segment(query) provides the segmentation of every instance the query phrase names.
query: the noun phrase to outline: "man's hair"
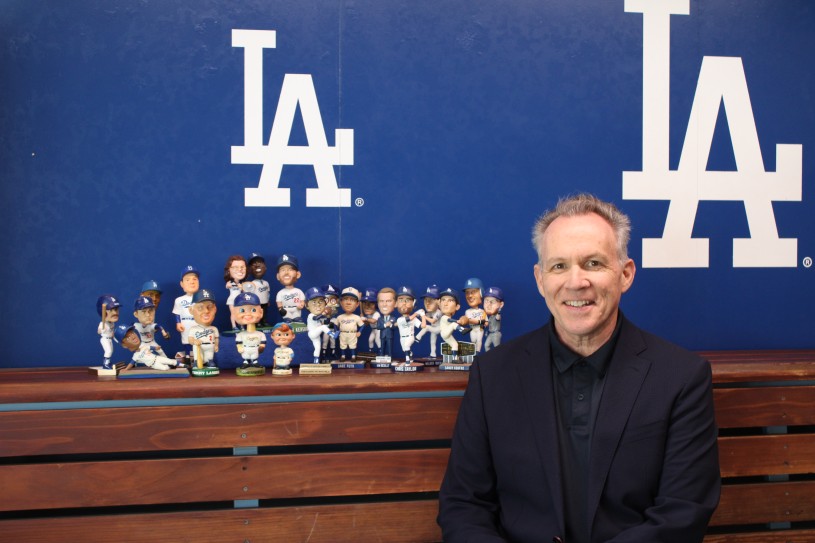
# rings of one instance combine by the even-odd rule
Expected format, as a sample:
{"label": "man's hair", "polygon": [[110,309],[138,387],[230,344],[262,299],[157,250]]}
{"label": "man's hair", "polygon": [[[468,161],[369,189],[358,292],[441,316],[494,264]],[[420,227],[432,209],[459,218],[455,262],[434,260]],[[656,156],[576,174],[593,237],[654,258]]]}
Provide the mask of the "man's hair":
{"label": "man's hair", "polygon": [[562,216],[571,217],[586,215],[592,213],[596,214],[606,221],[614,230],[617,243],[617,251],[619,260],[623,262],[628,259],[627,250],[631,229],[630,219],[613,204],[602,200],[591,194],[583,193],[577,195],[564,197],[560,199],[554,209],[547,210],[536,222],[532,230],[532,244],[538,255],[539,263],[542,259],[541,248],[544,234],[553,221]]}
{"label": "man's hair", "polygon": [[377,299],[378,301],[380,295],[389,293],[393,295],[394,299],[396,299],[396,292],[393,288],[387,287],[380,289],[377,294]]}

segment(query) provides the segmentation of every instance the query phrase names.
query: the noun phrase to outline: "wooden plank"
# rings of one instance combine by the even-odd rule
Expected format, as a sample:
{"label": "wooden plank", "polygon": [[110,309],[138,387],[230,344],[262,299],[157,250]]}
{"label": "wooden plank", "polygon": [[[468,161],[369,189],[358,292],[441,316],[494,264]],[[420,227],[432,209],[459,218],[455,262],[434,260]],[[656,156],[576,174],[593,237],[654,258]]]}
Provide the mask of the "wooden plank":
{"label": "wooden plank", "polygon": [[777,530],[775,531],[747,532],[740,533],[708,535],[704,539],[704,543],[812,543],[815,539],[815,530]]}
{"label": "wooden plank", "polygon": [[89,374],[86,367],[24,369],[0,369],[0,404],[51,402],[160,399],[173,398],[211,398],[332,394],[359,394],[400,392],[463,391],[468,381],[467,372],[441,372],[433,368],[411,374],[397,374],[388,369],[339,370],[328,376],[314,377],[295,375],[284,377],[266,376],[254,379],[238,378],[234,372],[225,370],[218,377],[205,379],[101,379]]}
{"label": "wooden plank", "polygon": [[87,543],[231,543],[249,541],[253,543],[304,542],[313,543],[359,543],[378,542],[401,543],[429,543],[441,541],[441,533],[435,522],[438,507],[436,499],[418,501],[212,511],[101,516],[80,516],[57,518],[6,520],[0,522],[0,532],[4,540],[31,543],[63,543],[67,541],[80,541]]}
{"label": "wooden plank", "polygon": [[212,407],[158,407],[10,412],[0,413],[0,457],[67,454],[248,447],[402,441],[443,440],[450,439],[460,403],[461,397],[443,398],[391,399],[377,401],[363,400],[232,405]]}
{"label": "wooden plank", "polygon": [[711,526],[760,524],[774,522],[803,522],[815,520],[815,481],[797,481],[791,482],[727,485],[723,485],[719,506],[711,521]]}
{"label": "wooden plank", "polygon": [[815,386],[805,387],[774,387],[719,389],[713,390],[717,425],[722,428],[803,425],[815,425]]}
{"label": "wooden plank", "polygon": [[785,434],[779,435],[724,437],[718,438],[721,477],[733,477],[762,475],[805,474],[815,473],[815,434]]}
{"label": "wooden plank", "polygon": [[714,384],[727,384],[749,382],[768,382],[792,380],[815,380],[815,350],[746,350],[744,351],[703,351],[698,353],[711,362]]}
{"label": "wooden plank", "polygon": [[337,496],[374,495],[438,491],[449,455],[449,449],[422,449],[259,456],[34,464],[0,465],[0,480],[5,481],[0,491],[0,511],[95,507],[132,505]]}

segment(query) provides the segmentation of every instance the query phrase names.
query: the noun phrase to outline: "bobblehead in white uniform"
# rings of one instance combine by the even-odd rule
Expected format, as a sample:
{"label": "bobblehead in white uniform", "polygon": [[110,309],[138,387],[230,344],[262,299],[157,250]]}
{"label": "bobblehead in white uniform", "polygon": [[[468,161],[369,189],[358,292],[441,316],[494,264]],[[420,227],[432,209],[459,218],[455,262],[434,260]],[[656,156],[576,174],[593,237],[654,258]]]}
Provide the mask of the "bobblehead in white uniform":
{"label": "bobblehead in white uniform", "polygon": [[190,327],[188,336],[190,343],[196,345],[201,348],[193,349],[194,362],[198,366],[199,358],[199,352],[202,359],[201,364],[207,367],[217,367],[214,361],[214,354],[218,351],[219,339],[219,332],[216,326],[212,326],[217,309],[213,294],[207,289],[201,289],[193,295],[192,313],[195,318],[195,324]]}
{"label": "bobblehead in white uniform", "polygon": [[256,324],[261,320],[263,312],[259,302],[259,298],[253,293],[242,293],[235,299],[234,304],[238,324],[245,325],[246,329],[236,334],[236,346],[244,361],[241,368],[260,367],[258,359],[265,347],[266,339],[265,333],[255,328]]}
{"label": "bobblehead in white uniform", "polygon": [[401,315],[396,322],[400,337],[400,343],[405,356],[405,362],[410,364],[412,357],[412,346],[415,340],[414,333],[415,328],[420,327],[421,321],[415,317],[411,319],[411,313],[415,304],[415,298],[412,291],[409,287],[401,286],[397,292],[396,308]]}
{"label": "bobblehead in white uniform", "polygon": [[120,303],[114,296],[105,294],[99,297],[96,304],[97,310],[101,320],[97,328],[97,332],[100,336],[100,343],[103,349],[103,369],[110,369],[112,365],[114,330],[115,324],[119,318]]}
{"label": "bobblehead in white uniform", "polygon": [[194,266],[187,266],[182,269],[180,285],[185,294],[176,298],[172,312],[175,316],[176,320],[176,329],[181,335],[181,341],[188,355],[190,352],[190,348],[188,339],[189,333],[189,329],[194,323],[194,319],[190,311],[193,294],[199,290],[199,272]]}
{"label": "bobblehead in white uniform", "polygon": [[439,289],[435,284],[426,289],[425,295],[422,297],[425,307],[424,309],[420,309],[415,313],[420,317],[424,326],[416,335],[416,341],[421,340],[429,331],[430,335],[430,358],[436,358],[436,351],[438,340],[441,330],[441,319],[442,315],[441,311],[438,307],[439,299]]}
{"label": "bobblehead in white uniform", "polygon": [[365,292],[361,299],[362,312],[362,316],[366,324],[368,324],[370,331],[368,339],[369,350],[373,351],[375,345],[379,350],[381,347],[380,331],[375,327],[377,322],[380,317],[380,313],[376,309],[376,302],[377,290],[368,288]]}
{"label": "bobblehead in white uniform", "polygon": [[312,343],[314,348],[313,355],[313,363],[320,363],[321,347],[322,343],[321,338],[323,334],[332,335],[336,338],[338,331],[333,331],[325,324],[327,317],[323,314],[326,307],[325,295],[318,287],[311,287],[306,293],[306,307],[309,312],[306,323],[307,325],[307,334]]}
{"label": "bobblehead in white uniform", "polygon": [[157,342],[155,337],[156,333],[160,333],[168,337],[168,335],[161,326],[155,323],[155,313],[156,309],[152,299],[146,296],[139,296],[134,303],[134,315],[138,322],[134,323],[134,328],[140,337],[142,344],[153,348],[154,351],[161,356],[166,357],[166,354]]}
{"label": "bobblehead in white uniform", "polygon": [[478,306],[482,303],[483,291],[483,284],[478,278],[471,278],[467,280],[464,289],[465,299],[469,307],[464,313],[467,318],[471,327],[470,336],[471,341],[475,346],[475,352],[481,352],[484,331],[482,326],[486,319],[486,314],[483,309]]}

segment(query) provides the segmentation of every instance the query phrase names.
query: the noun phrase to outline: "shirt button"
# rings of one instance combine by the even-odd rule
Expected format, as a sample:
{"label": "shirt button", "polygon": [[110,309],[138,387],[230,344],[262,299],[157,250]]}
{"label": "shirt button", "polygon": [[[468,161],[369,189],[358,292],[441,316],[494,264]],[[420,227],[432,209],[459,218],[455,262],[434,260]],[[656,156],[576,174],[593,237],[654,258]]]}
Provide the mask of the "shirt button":
{"label": "shirt button", "polygon": [[584,398],[584,394],[581,393],[577,395],[577,399],[580,401],[582,401]]}

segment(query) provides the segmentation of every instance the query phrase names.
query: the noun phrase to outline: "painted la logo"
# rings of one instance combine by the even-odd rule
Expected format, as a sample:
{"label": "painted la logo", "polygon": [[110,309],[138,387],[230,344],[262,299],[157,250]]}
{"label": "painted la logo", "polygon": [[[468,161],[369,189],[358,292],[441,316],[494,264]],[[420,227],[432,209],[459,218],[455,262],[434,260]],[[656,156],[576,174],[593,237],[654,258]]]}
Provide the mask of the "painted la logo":
{"label": "painted la logo", "polygon": [[[272,128],[267,145],[263,144],[263,49],[276,48],[276,31],[232,29],[232,46],[244,48],[244,145],[231,147],[231,164],[254,164],[263,166],[258,188],[245,188],[245,207],[287,207],[291,206],[290,189],[279,187],[283,165],[313,166],[318,188],[306,188],[306,207],[351,207],[351,189],[338,187],[333,167],[339,165],[353,165],[353,129],[335,129],[335,146],[330,147],[327,142],[312,76],[308,74],[285,74]],[[308,146],[288,146],[289,139],[298,105],[300,109]]]}
{"label": "painted la logo", "polygon": [[[643,107],[642,172],[623,172],[623,199],[671,200],[662,238],[643,239],[642,267],[709,267],[709,239],[691,237],[699,200],[743,201],[751,238],[733,240],[733,267],[795,267],[797,259],[797,238],[779,238],[772,205],[772,201],[802,201],[802,145],[776,144],[776,172],[765,171],[741,57],[704,56],[677,171],[669,168],[670,15],[689,15],[689,0],[625,0],[625,12],[643,13]],[[726,113],[737,171],[710,171],[706,169],[719,110],[722,102]]]}

